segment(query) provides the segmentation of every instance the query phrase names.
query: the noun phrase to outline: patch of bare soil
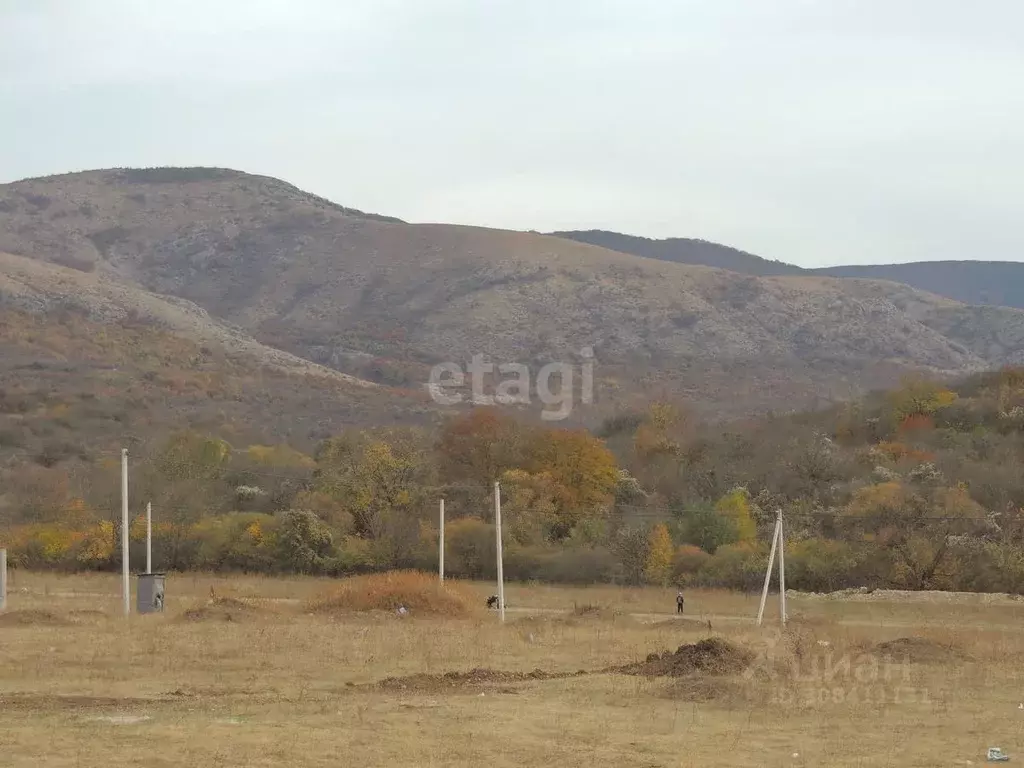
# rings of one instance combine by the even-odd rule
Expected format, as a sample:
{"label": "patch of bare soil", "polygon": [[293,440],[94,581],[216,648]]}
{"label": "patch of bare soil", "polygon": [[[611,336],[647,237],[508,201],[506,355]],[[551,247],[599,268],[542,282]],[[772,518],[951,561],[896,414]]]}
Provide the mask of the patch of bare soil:
{"label": "patch of bare soil", "polygon": [[181,618],[187,621],[243,621],[268,613],[267,609],[261,606],[230,597],[220,597],[212,599],[201,605],[188,609],[182,614]]}
{"label": "patch of bare soil", "polygon": [[693,644],[682,645],[674,652],[666,651],[660,655],[656,653],[649,654],[645,661],[612,668],[606,671],[653,677],[667,676],[672,677],[680,677],[697,673],[708,675],[727,675],[742,672],[753,662],[753,654],[732,644],[722,638],[708,638]]}
{"label": "patch of bare soil", "polygon": [[379,690],[396,691],[440,692],[455,692],[460,690],[496,686],[506,686],[510,684],[544,680],[560,679],[585,675],[585,670],[574,673],[550,673],[539,669],[528,672],[514,672],[495,670],[484,668],[476,668],[471,670],[460,672],[456,671],[439,674],[417,674],[404,677],[388,677],[368,686]]}
{"label": "patch of bare soil", "polygon": [[971,659],[970,655],[956,645],[938,642],[930,639],[919,637],[904,637],[879,643],[872,648],[873,653],[912,663],[936,663],[966,661]]}
{"label": "patch of bare soil", "polygon": [[0,613],[0,627],[45,626],[66,626],[70,624],[68,620],[47,611],[34,609],[23,609]]}

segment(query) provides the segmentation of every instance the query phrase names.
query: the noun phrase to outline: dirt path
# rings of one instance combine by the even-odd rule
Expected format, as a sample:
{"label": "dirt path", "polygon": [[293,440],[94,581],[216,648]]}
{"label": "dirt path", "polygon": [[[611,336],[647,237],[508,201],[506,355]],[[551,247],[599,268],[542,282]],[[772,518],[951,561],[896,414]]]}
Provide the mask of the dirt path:
{"label": "dirt path", "polygon": [[[858,627],[927,628],[939,628],[948,626],[948,620],[932,620],[918,619],[906,621],[896,621],[889,619],[840,618],[830,617],[830,621],[838,625]],[[754,624],[757,618],[752,615],[689,613],[681,617],[690,621],[711,622],[712,627],[724,624]],[[27,594],[35,597],[44,596],[50,598],[77,599],[85,597],[120,601],[119,595],[99,592],[75,592],[69,591],[45,593],[31,589]],[[505,613],[515,616],[567,615],[567,609],[540,607],[508,607]],[[625,614],[634,620],[646,624],[670,621],[679,616],[673,612],[658,613],[638,612]],[[253,597],[252,600],[289,605],[300,605],[303,601],[297,598],[267,597]],[[1024,623],[1007,621],[990,625],[994,627],[1024,632]],[[182,596],[170,598],[175,604],[195,603],[199,598]],[[764,623],[770,625],[777,623],[777,614],[765,618]]]}

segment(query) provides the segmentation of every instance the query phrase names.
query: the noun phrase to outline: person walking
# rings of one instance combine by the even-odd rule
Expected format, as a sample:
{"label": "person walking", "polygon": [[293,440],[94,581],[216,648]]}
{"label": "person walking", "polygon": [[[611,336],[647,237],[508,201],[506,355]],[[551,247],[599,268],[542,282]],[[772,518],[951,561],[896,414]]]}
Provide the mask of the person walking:
{"label": "person walking", "polygon": [[677,614],[684,614],[684,597],[682,591],[678,591],[676,598]]}

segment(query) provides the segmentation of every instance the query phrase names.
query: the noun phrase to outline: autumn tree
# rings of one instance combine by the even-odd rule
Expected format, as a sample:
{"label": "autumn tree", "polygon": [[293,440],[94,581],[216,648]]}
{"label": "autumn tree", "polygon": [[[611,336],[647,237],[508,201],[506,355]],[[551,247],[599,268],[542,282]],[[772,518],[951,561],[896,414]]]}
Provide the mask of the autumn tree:
{"label": "autumn tree", "polygon": [[682,539],[704,551],[713,554],[722,546],[735,543],[738,539],[736,529],[729,518],[717,511],[713,505],[703,503],[688,506],[682,510],[679,516],[679,524]]}
{"label": "autumn tree", "polygon": [[843,511],[843,522],[849,531],[859,534],[863,542],[889,554],[892,561],[892,570],[888,578],[895,584],[913,589],[940,588],[947,585],[954,574],[957,540],[975,536],[990,528],[983,508],[971,499],[963,488],[915,486],[895,480],[861,488]]}
{"label": "autumn tree", "polygon": [[756,523],[753,517],[749,494],[746,488],[737,487],[721,497],[715,504],[715,511],[729,522],[735,532],[735,542],[752,541],[756,536]]}
{"label": "autumn tree", "polygon": [[272,512],[287,508],[297,501],[295,496],[309,489],[312,472],[316,466],[315,459],[285,444],[250,446],[234,455],[228,477],[235,494],[235,508],[239,510]]}
{"label": "autumn tree", "polygon": [[334,499],[351,518],[352,531],[356,536],[379,541],[391,548],[390,556],[396,561],[401,561],[420,546],[420,520],[429,502],[433,502],[436,497],[426,493],[434,481],[433,469],[426,452],[424,436],[414,428],[362,432],[325,441],[317,453],[318,468],[315,474],[315,491]]}
{"label": "autumn tree", "polygon": [[486,490],[505,470],[521,467],[524,428],[512,418],[491,407],[480,407],[454,418],[444,425],[438,444],[442,478],[449,483],[467,482],[477,484]]}
{"label": "autumn tree", "polygon": [[957,395],[936,382],[920,378],[909,378],[904,380],[902,386],[888,394],[887,399],[896,423],[901,424],[909,418],[933,415],[938,411],[951,405],[956,401]]}
{"label": "autumn tree", "polygon": [[664,402],[656,402],[651,404],[634,434],[634,451],[641,460],[650,460],[660,456],[676,457],[682,449],[684,436],[692,426],[690,415],[684,410],[670,403]]}
{"label": "autumn tree", "polygon": [[288,511],[282,516],[277,534],[277,546],[280,564],[288,570],[300,573],[316,573],[323,570],[332,552],[333,541],[331,532],[314,513],[304,510]]}
{"label": "autumn tree", "polygon": [[[192,431],[184,431],[172,435],[157,453],[152,462],[142,464],[137,473],[142,481],[136,487],[153,490],[146,497],[151,499],[159,518],[172,526],[168,537],[167,568],[184,568],[189,550],[189,527],[205,515],[227,511],[232,503],[232,494],[223,479],[231,457],[231,449],[226,441]],[[117,473],[116,462],[111,462],[107,470],[107,487],[110,493],[118,493],[116,479]],[[116,509],[116,505],[109,505],[110,510]]]}
{"label": "autumn tree", "polygon": [[536,432],[530,442],[525,469],[532,473],[546,473],[554,484],[556,512],[551,531],[552,539],[564,539],[581,520],[605,515],[611,506],[620,477],[614,457],[601,441],[585,430],[542,429]]}
{"label": "autumn tree", "polygon": [[649,542],[648,533],[641,526],[627,526],[616,531],[610,543],[613,552],[620,565],[623,577],[627,584],[638,585],[642,583],[649,551]]}
{"label": "autumn tree", "polygon": [[532,473],[519,469],[505,471],[501,478],[503,529],[513,541],[523,545],[539,544],[551,538],[554,526],[558,523],[558,500],[559,490],[552,475],[546,472]]}
{"label": "autumn tree", "polygon": [[663,523],[659,523],[651,529],[648,539],[648,550],[644,573],[645,578],[648,583],[664,586],[668,583],[672,573],[674,551],[672,541],[667,526]]}

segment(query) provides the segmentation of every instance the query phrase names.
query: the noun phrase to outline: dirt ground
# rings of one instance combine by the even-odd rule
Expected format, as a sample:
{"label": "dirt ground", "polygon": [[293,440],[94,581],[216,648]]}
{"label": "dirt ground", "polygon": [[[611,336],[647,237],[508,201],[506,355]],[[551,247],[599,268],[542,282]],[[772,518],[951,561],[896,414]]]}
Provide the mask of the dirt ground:
{"label": "dirt ground", "polygon": [[[711,592],[687,592],[687,617],[675,620],[672,590],[507,586],[508,620],[501,626],[494,611],[463,620],[377,614],[309,615],[304,604],[328,584],[319,580],[168,576],[165,614],[120,618],[117,577],[15,574],[11,578],[8,611],[0,617],[0,748],[3,766],[148,766],[597,766],[933,766],[981,764],[990,745],[1024,760],[1024,605],[958,601],[902,603],[898,600],[849,601],[789,597],[790,626],[780,632],[774,600],[760,629],[753,625],[758,596]],[[493,588],[475,584],[482,603]]]}

